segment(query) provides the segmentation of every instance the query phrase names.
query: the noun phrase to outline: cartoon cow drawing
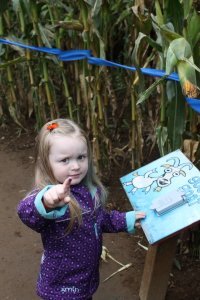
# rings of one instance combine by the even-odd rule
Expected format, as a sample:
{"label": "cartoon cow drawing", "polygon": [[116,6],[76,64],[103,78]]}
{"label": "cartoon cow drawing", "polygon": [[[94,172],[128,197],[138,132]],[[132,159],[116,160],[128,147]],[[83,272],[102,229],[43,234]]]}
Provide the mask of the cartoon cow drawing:
{"label": "cartoon cow drawing", "polygon": [[153,182],[157,180],[157,177],[150,177],[150,174],[155,173],[157,173],[156,169],[154,169],[147,172],[143,175],[138,175],[138,173],[133,173],[133,176],[135,176],[132,181],[128,182],[126,182],[123,184],[127,186],[132,184],[133,188],[130,192],[134,193],[139,189],[145,189],[146,194],[150,189]]}
{"label": "cartoon cow drawing", "polygon": [[152,186],[155,181],[156,185],[155,190],[159,192],[160,191],[165,187],[170,185],[171,183],[172,178],[175,177],[182,175],[182,176],[186,176],[186,174],[182,169],[186,167],[188,167],[190,171],[192,168],[192,163],[186,163],[180,164],[180,161],[178,157],[173,157],[169,159],[165,162],[173,161],[173,163],[167,163],[163,165],[160,166],[165,168],[164,169],[164,173],[162,175],[155,177],[150,177],[150,174],[155,173],[157,173],[156,169],[151,170],[147,172],[143,175],[139,175],[138,173],[133,173],[134,177],[132,181],[122,183],[126,186],[133,185],[133,189],[129,192],[135,193],[138,189],[144,189],[144,193],[148,193]]}
{"label": "cartoon cow drawing", "polygon": [[164,170],[164,174],[157,179],[156,184],[157,182],[157,187],[155,190],[159,191],[163,188],[171,184],[171,181],[173,177],[176,177],[181,175],[185,177],[186,175],[186,174],[182,169],[186,167],[188,167],[190,171],[192,168],[192,163],[186,163],[180,164],[180,162],[179,158],[175,157],[168,159],[167,162],[171,160],[173,161],[173,164],[165,164],[161,166],[165,168]]}

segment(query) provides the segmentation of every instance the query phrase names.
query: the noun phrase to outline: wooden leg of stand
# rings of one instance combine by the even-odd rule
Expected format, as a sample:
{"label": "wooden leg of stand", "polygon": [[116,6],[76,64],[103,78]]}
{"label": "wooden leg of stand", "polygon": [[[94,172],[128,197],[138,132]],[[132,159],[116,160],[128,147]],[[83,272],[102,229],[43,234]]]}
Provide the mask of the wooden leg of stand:
{"label": "wooden leg of stand", "polygon": [[166,294],[168,282],[173,260],[175,253],[178,236],[173,237],[168,239],[156,245],[150,245],[147,253],[145,263],[142,280],[139,295],[141,300],[164,300]]}

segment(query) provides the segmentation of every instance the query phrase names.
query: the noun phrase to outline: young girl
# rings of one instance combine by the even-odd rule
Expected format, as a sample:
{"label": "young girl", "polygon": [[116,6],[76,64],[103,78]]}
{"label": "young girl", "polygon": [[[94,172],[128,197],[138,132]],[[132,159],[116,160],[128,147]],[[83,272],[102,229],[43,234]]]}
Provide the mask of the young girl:
{"label": "young girl", "polygon": [[122,213],[115,211],[107,212],[103,207],[106,196],[106,192],[104,187],[94,172],[91,150],[87,136],[81,128],[71,120],[63,119],[58,119],[45,124],[42,128],[39,134],[37,144],[35,182],[36,188],[24,199],[20,203],[18,207],[18,214],[21,219],[27,226],[41,234],[44,250],[41,261],[41,266],[37,284],[37,293],[42,299],[55,300],[90,300],[99,285],[99,263],[102,247],[102,232],[112,232],[127,231],[132,233],[139,220],[146,216],[143,212],[134,212]]}

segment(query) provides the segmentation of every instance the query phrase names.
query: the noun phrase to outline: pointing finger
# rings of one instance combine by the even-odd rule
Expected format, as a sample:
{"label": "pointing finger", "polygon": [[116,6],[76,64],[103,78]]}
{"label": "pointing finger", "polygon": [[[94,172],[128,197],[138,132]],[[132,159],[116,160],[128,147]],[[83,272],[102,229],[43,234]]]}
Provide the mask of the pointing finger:
{"label": "pointing finger", "polygon": [[71,177],[67,178],[63,183],[64,193],[69,193],[70,191],[70,187],[72,179]]}

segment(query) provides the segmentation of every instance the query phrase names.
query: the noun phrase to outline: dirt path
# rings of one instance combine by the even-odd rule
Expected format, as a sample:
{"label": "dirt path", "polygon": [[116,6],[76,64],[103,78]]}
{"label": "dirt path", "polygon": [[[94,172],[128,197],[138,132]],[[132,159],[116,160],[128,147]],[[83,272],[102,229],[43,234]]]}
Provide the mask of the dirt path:
{"label": "dirt path", "polygon": [[[0,267],[0,300],[34,300],[39,299],[35,294],[35,286],[39,268],[39,264],[42,251],[42,246],[40,240],[40,236],[22,224],[16,213],[16,208],[19,201],[31,187],[33,171],[33,147],[32,141],[25,143],[21,140],[14,138],[13,139],[0,133],[0,164],[1,168],[0,179],[0,200],[1,204],[0,225],[0,258],[1,262]],[[106,263],[102,262],[100,270],[101,274],[101,281],[99,289],[95,295],[93,300],[139,300],[138,295],[145,257],[145,250],[141,249],[137,244],[138,241],[146,242],[142,232],[140,230],[136,235],[132,236],[124,233],[116,234],[106,234],[104,237],[104,244],[109,250],[111,255],[124,264],[132,263],[133,267],[120,273],[103,284],[103,280],[112,273],[117,270],[119,266],[110,260]],[[198,260],[195,264],[187,260],[184,265],[182,271],[173,270],[173,277],[170,278],[170,284],[166,299],[169,300],[200,300],[200,285],[199,281],[200,273],[200,266]],[[112,195],[113,201],[119,209],[127,209],[127,202],[119,184],[111,183],[110,188]]]}

